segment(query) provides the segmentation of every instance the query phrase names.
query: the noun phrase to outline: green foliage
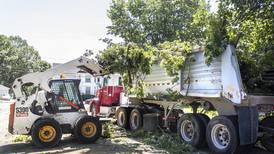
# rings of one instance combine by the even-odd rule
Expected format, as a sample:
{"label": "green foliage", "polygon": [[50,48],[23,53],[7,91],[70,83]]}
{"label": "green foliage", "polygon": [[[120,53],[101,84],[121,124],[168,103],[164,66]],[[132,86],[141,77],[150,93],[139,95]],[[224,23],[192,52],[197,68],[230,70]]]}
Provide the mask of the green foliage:
{"label": "green foliage", "polygon": [[213,14],[209,17],[209,21],[207,29],[206,51],[207,61],[209,64],[213,57],[215,57],[221,54],[227,44],[235,45],[239,59],[242,77],[243,81],[248,92],[268,92],[272,88],[261,80],[263,72],[266,70],[273,69],[274,65],[273,58],[274,60],[274,12],[273,14],[274,8],[273,1],[269,0],[254,1],[250,0],[240,2],[232,0],[219,1],[219,9],[217,14]]}
{"label": "green foliage", "polygon": [[148,43],[154,45],[167,41],[171,42],[175,40],[187,41],[200,44],[204,37],[204,32],[205,22],[204,18],[208,15],[208,6],[204,0],[172,0],[168,1],[164,0],[113,0],[110,7],[108,11],[108,17],[111,19],[112,25],[108,27],[108,32],[113,35],[123,38],[125,42],[132,42],[140,44]]}
{"label": "green foliage", "polygon": [[13,141],[14,142],[31,142],[32,138],[31,140],[31,136],[27,135],[18,135],[20,136],[16,136]]}
{"label": "green foliage", "polygon": [[134,43],[129,43],[127,44],[122,43],[118,44],[112,44],[99,55],[98,60],[100,64],[104,66],[105,70],[113,72],[117,72],[122,75],[122,79],[123,85],[127,88],[127,92],[136,94],[139,96],[143,96],[143,82],[145,75],[149,74],[150,72],[151,66],[153,62],[153,58],[152,55],[154,48],[151,47],[147,45],[142,47]]}
{"label": "green foliage", "polygon": [[136,138],[143,138],[148,137],[148,133],[147,133],[142,129],[140,129],[136,131],[131,131],[127,133],[128,138],[129,137]]}
{"label": "green foliage", "polygon": [[38,52],[31,46],[29,46],[26,40],[24,40],[18,36],[9,36],[9,37],[2,35],[0,35],[0,75],[1,73],[0,80],[0,84],[7,85],[5,86],[11,87],[12,84],[15,79],[16,78],[30,72],[43,71],[49,68],[51,66],[46,62],[41,60],[41,59]]}
{"label": "green foliage", "polygon": [[179,136],[173,136],[169,134],[164,133],[156,134],[158,133],[150,135],[150,137],[145,138],[144,141],[147,144],[152,145],[159,148],[164,149],[171,153],[191,153],[193,150],[190,145],[188,145],[181,140]]}
{"label": "green foliage", "polygon": [[[120,73],[123,77],[124,86],[127,87],[130,93],[134,93],[140,96],[143,96],[143,78],[150,73],[152,62],[160,63],[165,69],[170,76],[174,76],[174,83],[178,78],[178,71],[183,65],[193,45],[201,44],[205,37],[205,19],[209,14],[207,2],[206,4],[204,0],[173,0],[169,1],[163,0],[150,0],[146,1],[142,0],[113,0],[108,11],[108,16],[111,20],[111,25],[107,27],[109,34],[122,38],[125,43],[113,44],[110,39],[103,39],[109,46],[100,56],[99,61],[104,61],[104,66],[108,66],[112,71]],[[133,81],[136,83],[133,86]]]}
{"label": "green foliage", "polygon": [[175,135],[176,136],[162,132],[157,131],[155,132],[146,132],[142,129],[140,129],[140,130],[132,132],[128,132],[127,136],[129,137],[136,138],[142,138],[143,142],[146,144],[150,145],[166,150],[171,153],[189,153],[193,152],[193,150],[190,145],[183,143],[179,136]]}
{"label": "green foliage", "polygon": [[178,40],[176,40],[172,42],[166,42],[158,44],[158,56],[160,61],[160,65],[163,67],[169,76],[175,76],[173,82],[176,82],[179,78],[179,71],[183,66],[188,57],[189,53],[191,53],[191,44],[188,42],[182,42]]}
{"label": "green foliage", "polygon": [[114,126],[112,122],[106,122],[108,123],[104,123],[103,126],[103,132],[102,136],[105,138],[113,138],[115,135],[115,131]]}

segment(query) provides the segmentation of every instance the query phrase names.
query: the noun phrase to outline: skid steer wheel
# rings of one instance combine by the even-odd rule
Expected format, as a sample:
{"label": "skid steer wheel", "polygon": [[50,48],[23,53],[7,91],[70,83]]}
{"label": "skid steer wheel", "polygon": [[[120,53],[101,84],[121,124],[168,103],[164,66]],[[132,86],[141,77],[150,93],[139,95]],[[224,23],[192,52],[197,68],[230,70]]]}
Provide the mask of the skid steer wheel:
{"label": "skid steer wheel", "polygon": [[235,124],[234,119],[226,117],[227,116],[217,116],[210,120],[209,124],[208,122],[206,137],[208,145],[210,149],[213,153],[227,154],[228,153],[236,153],[238,150],[239,149],[238,144],[238,137],[237,128]]}
{"label": "skid steer wheel", "polygon": [[141,110],[137,109],[133,109],[131,112],[129,121],[130,125],[130,129],[133,131],[139,130],[142,126],[143,119],[142,117]]}
{"label": "skid steer wheel", "polygon": [[183,141],[197,148],[202,147],[205,145],[205,134],[206,128],[203,121],[201,119],[197,114],[184,114],[179,120],[177,127],[177,131],[179,134],[179,135]]}
{"label": "skid steer wheel", "polygon": [[41,119],[34,123],[34,124],[32,128],[31,133],[32,140],[35,145],[39,147],[53,147],[59,144],[60,140],[61,140],[62,134],[61,128],[58,122],[53,119]]}
{"label": "skid steer wheel", "polygon": [[127,109],[123,108],[120,107],[116,112],[117,125],[123,128],[128,128],[129,124],[127,123],[129,123],[128,116],[129,118],[128,113]]}
{"label": "skid steer wheel", "polygon": [[85,116],[78,119],[75,124],[74,129],[73,131],[76,138],[81,142],[86,143],[90,143],[94,142],[101,136],[102,128],[102,127],[99,121],[99,118],[89,116]]}
{"label": "skid steer wheel", "polygon": [[[266,134],[261,138],[261,142],[266,149],[271,152],[274,152],[274,135],[268,134]],[[271,117],[267,117],[262,120],[260,124],[262,126],[267,128],[271,128],[274,129],[274,116],[269,116]]]}

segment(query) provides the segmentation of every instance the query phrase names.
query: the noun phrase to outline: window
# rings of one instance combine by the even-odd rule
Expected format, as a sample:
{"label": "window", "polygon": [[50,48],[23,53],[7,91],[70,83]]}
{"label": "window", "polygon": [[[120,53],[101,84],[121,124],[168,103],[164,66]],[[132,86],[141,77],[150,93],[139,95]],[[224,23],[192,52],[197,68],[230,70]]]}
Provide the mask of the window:
{"label": "window", "polygon": [[55,95],[57,95],[56,100],[55,99],[58,109],[61,110],[70,110],[73,108],[70,105],[58,97],[63,97],[69,101],[70,101],[75,104],[79,105],[80,103],[80,101],[78,95],[77,89],[74,82],[64,81],[55,81],[51,83],[51,88]]}
{"label": "window", "polygon": [[85,80],[86,83],[90,83],[91,81],[90,77],[86,77]]}
{"label": "window", "polygon": [[90,94],[91,92],[91,88],[90,87],[86,87],[85,92],[85,94]]}

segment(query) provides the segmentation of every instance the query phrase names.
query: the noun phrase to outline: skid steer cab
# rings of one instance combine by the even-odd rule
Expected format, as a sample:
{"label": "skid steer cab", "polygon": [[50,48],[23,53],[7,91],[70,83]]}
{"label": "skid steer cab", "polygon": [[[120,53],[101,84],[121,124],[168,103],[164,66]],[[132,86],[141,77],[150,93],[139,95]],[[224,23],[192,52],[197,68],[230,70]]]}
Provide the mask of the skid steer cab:
{"label": "skid steer cab", "polygon": [[[62,134],[73,134],[80,142],[87,143],[95,142],[101,135],[102,127],[98,118],[89,116],[88,115],[84,107],[82,100],[80,96],[79,87],[80,80],[76,79],[61,79],[44,81],[48,78],[47,74],[55,73],[62,70],[70,68],[63,64],[63,67],[49,70],[48,72],[42,72],[39,74],[32,73],[16,79],[13,86],[13,90],[16,97],[16,101],[10,105],[9,130],[10,134],[22,134],[31,135],[34,144],[40,147],[53,147],[59,144],[62,136]],[[77,60],[80,66],[83,66],[83,59]],[[75,66],[70,63],[69,62],[69,66]]]}

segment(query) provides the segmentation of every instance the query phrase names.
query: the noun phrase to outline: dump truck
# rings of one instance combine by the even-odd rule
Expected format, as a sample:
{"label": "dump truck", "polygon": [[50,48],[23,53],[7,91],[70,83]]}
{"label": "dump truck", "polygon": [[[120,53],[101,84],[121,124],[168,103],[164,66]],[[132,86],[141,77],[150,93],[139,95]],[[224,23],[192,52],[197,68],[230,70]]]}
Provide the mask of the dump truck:
{"label": "dump truck", "polygon": [[101,67],[93,60],[83,57],[81,57],[42,72],[29,73],[16,79],[15,80],[12,87],[15,97],[15,102],[10,104],[9,124],[8,129],[11,134],[23,135],[30,135],[34,144],[40,147],[52,147],[59,144],[62,136],[62,134],[73,134],[80,142],[89,143],[95,142],[101,135],[102,127],[98,118],[96,117],[88,116],[87,112],[84,107],[82,100],[80,96],[79,87],[80,80],[76,79],[67,79],[63,78],[59,79],[54,79],[55,76],[62,76],[63,73],[82,70],[93,75],[100,75],[102,71]]}
{"label": "dump truck", "polygon": [[[123,88],[120,86],[114,85],[104,87],[97,92],[97,96],[90,104],[91,113],[95,116],[115,116],[120,127],[127,128],[134,131],[144,127],[145,130],[152,131],[159,126],[171,130],[175,129],[183,141],[197,148],[208,146],[211,151],[215,153],[234,153],[243,147],[249,147],[259,140],[269,151],[274,152],[274,144],[273,140],[274,126],[274,116],[271,116],[274,109],[274,96],[256,95],[246,93],[243,85],[238,61],[235,49],[233,45],[228,45],[224,52],[219,56],[213,59],[208,66],[202,49],[195,51],[190,55],[192,60],[186,62],[180,72],[180,80],[177,84],[173,84],[165,77],[164,72],[160,75],[163,70],[157,69],[149,76],[145,79],[146,87],[146,92],[152,92],[156,93],[165,91],[166,87],[177,89],[182,97],[178,100],[172,101],[165,99],[160,100],[156,99],[143,98],[141,99],[125,95]],[[193,112],[189,113],[185,113],[180,109],[174,107],[179,104],[191,106]],[[199,110],[200,108],[204,111],[213,111],[217,112],[216,116],[210,117]],[[158,73],[159,81],[151,80],[154,75]],[[271,74],[267,78],[271,78]]]}

